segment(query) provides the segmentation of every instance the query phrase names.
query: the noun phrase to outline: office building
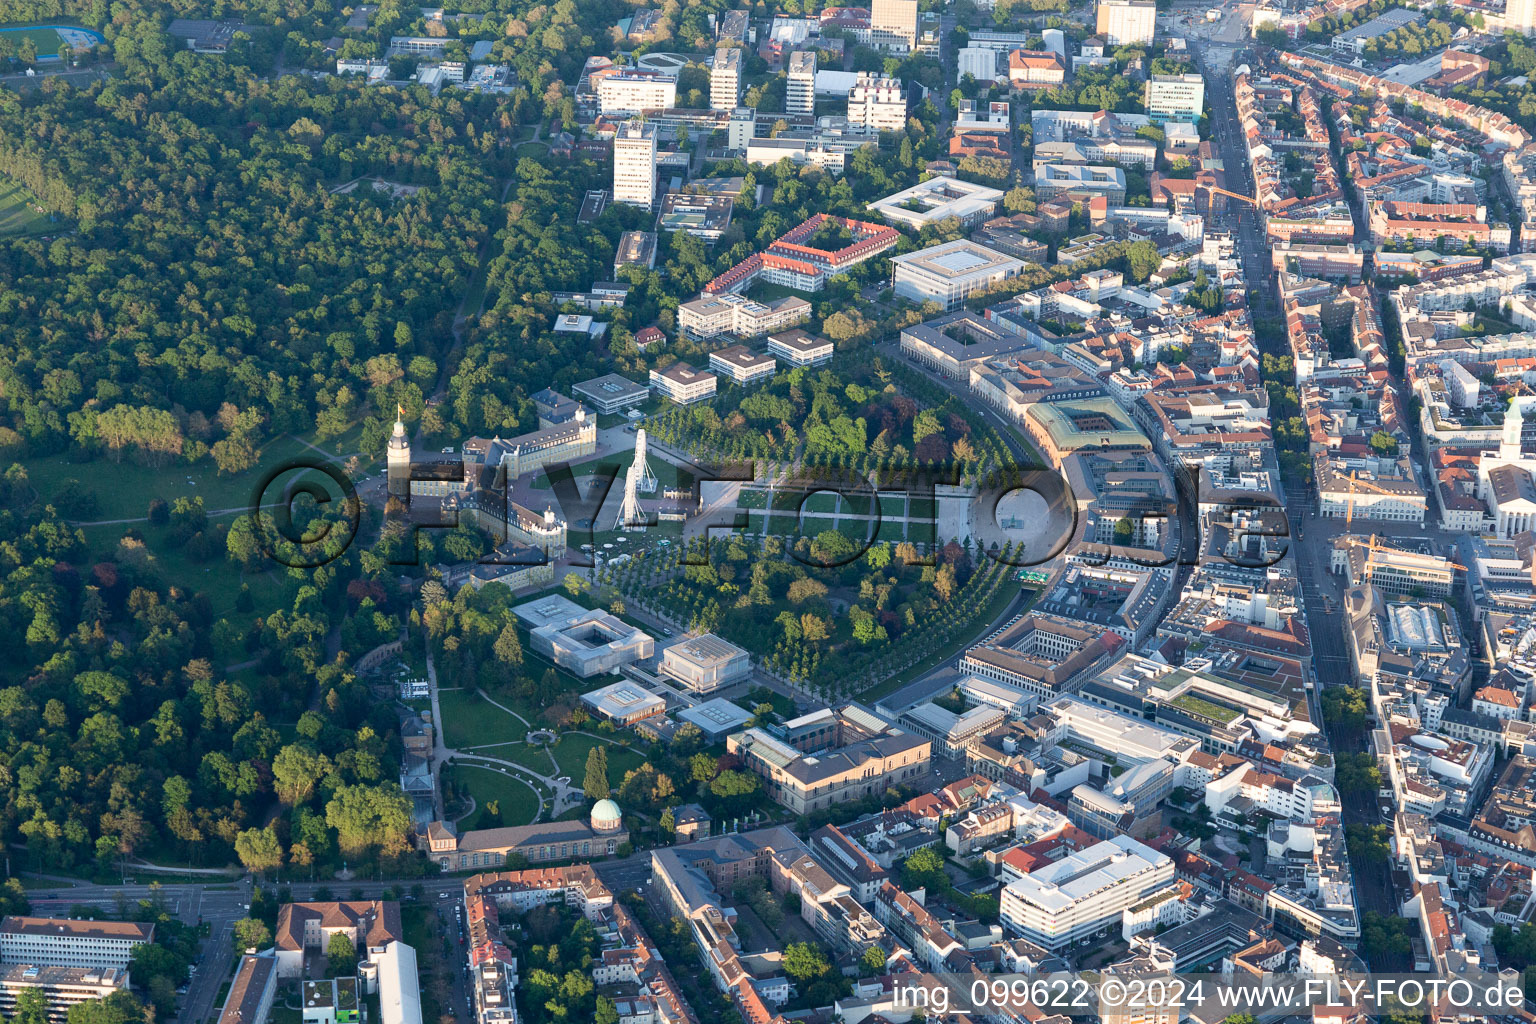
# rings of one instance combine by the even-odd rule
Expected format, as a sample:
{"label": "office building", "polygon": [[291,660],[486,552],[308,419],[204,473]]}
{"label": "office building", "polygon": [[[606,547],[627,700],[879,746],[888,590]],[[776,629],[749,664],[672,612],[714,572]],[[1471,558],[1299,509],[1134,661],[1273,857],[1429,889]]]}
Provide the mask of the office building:
{"label": "office building", "polygon": [[895,132],[905,129],[907,109],[905,95],[901,81],[882,74],[861,73],[848,94],[847,117],[849,127],[871,134],[887,131]]}
{"label": "office building", "polygon": [[[67,967],[26,964],[7,964],[0,967],[0,1011],[9,1020],[17,1019],[17,1002],[22,993],[30,989],[41,990],[45,1001],[46,1018],[49,1024],[65,1024],[72,1006],[79,1004],[104,999],[119,991],[129,992],[129,972],[125,969],[106,967]],[[249,1024],[262,1024],[256,1020]]]}
{"label": "office building", "polygon": [[817,56],[815,51],[796,51],[791,54],[787,69],[785,113],[792,116],[810,116],[814,114],[815,104],[815,81],[817,69]]}
{"label": "office building", "polygon": [[733,111],[740,105],[742,93],[743,55],[742,49],[721,47],[716,49],[710,76],[710,105],[713,110]]}
{"label": "office building", "polygon": [[713,398],[716,390],[716,378],[713,374],[696,370],[689,364],[677,361],[664,369],[649,371],[650,386],[657,394],[670,399],[677,404],[684,405]]}
{"label": "office building", "polygon": [[1084,196],[1103,196],[1110,207],[1124,204],[1126,188],[1125,172],[1117,167],[1101,165],[1054,164],[1035,164],[1035,189],[1038,201],[1042,203],[1063,193],[1074,193]]}
{"label": "office building", "polygon": [[740,706],[722,698],[715,698],[678,712],[677,717],[679,721],[688,722],[698,726],[710,743],[722,742],[729,734],[743,730],[753,718],[753,714]]}
{"label": "office building", "polygon": [[892,258],[894,291],[897,295],[921,303],[935,301],[945,310],[954,308],[975,292],[984,291],[1020,274],[1025,265],[1022,261],[965,240],[955,240]]}
{"label": "office building", "polygon": [[834,343],[827,339],[810,334],[802,329],[794,329],[769,335],[767,342],[768,351],[793,366],[814,366],[831,360],[834,354]]}
{"label": "office building", "polygon": [[649,657],[653,654],[654,640],[649,634],[600,609],[584,609],[556,595],[529,603],[535,605],[560,604],[541,623],[530,629],[530,642],[534,651],[576,677],[584,679],[597,675],[616,673],[624,666]]}
{"label": "office building", "polygon": [[653,123],[629,121],[619,127],[614,137],[614,178],[613,189],[615,201],[650,209],[655,200],[656,188],[657,129]]}
{"label": "office building", "polygon": [[1066,79],[1067,65],[1058,55],[1050,51],[1020,50],[1011,51],[1008,58],[1008,80],[1011,85],[1025,89],[1049,89],[1061,85]]}
{"label": "office building", "polygon": [[825,709],[789,722],[772,731],[755,727],[727,738],[727,751],[740,757],[744,767],[763,778],[767,792],[782,805],[799,814],[807,814],[853,800],[882,795],[890,787],[915,785],[929,774],[932,744],[929,739],[905,732],[861,705],[849,704],[835,710]]}
{"label": "office building", "polygon": [[682,230],[709,243],[717,241],[730,223],[736,199],[729,195],[703,195],[688,193],[670,192],[662,198],[657,221],[659,230],[670,232]]}
{"label": "office building", "polygon": [[1153,74],[1145,85],[1145,102],[1147,114],[1155,125],[1170,121],[1195,124],[1202,115],[1204,107],[1204,81],[1200,74],[1167,75]]}
{"label": "office building", "polygon": [[1075,852],[1013,880],[1001,891],[1000,916],[1006,933],[1021,936],[1051,951],[1059,950],[1121,920],[1123,911],[1144,898],[1174,885],[1174,866],[1170,858],[1127,836],[1116,836]]}
{"label": "office building", "polygon": [[649,389],[617,374],[607,374],[600,377],[578,383],[572,387],[572,391],[588,402],[599,412],[605,414],[619,413],[630,407],[642,404],[649,398]]}
{"label": "office building", "polygon": [[658,111],[674,107],[676,99],[676,79],[662,73],[637,69],[610,69],[596,83],[600,109],[605,116],[638,114],[650,111]]}
{"label": "office building", "polygon": [[731,292],[705,294],[678,307],[678,329],[687,337],[697,340],[705,340],[723,334],[733,334],[746,339],[792,327],[810,318],[812,306],[809,302],[794,295],[762,302]]}
{"label": "office building", "polygon": [[958,51],[958,73],[961,79],[970,74],[977,83],[994,82],[998,78],[997,59],[997,51],[989,48],[968,46]]}
{"label": "office building", "polygon": [[751,671],[750,658],[748,652],[713,634],[708,633],[695,637],[690,637],[666,647],[658,670],[660,675],[675,680],[694,692],[707,693],[731,685],[748,677]]}
{"label": "office building", "polygon": [[733,111],[727,126],[727,148],[734,153],[746,153],[756,132],[756,108],[741,106]]}
{"label": "office building", "polygon": [[1004,194],[1002,190],[953,178],[940,176],[932,178],[869,204],[869,209],[890,221],[917,230],[953,217],[965,228],[974,228],[994,214]]}
{"label": "office building", "polygon": [[1505,8],[1504,29],[1512,30],[1528,36],[1536,32],[1536,0],[1508,0]]}
{"label": "office building", "polygon": [[754,352],[740,343],[710,353],[709,359],[710,369],[729,378],[738,385],[744,386],[772,378],[778,365],[772,355]]}
{"label": "office building", "polygon": [[918,0],[873,0],[870,17],[870,43],[874,48],[899,52],[908,52],[916,46],[918,19]]}
{"label": "office building", "polygon": [[155,925],[134,922],[98,921],[20,916],[6,916],[0,923],[0,963],[87,968],[114,967],[127,968],[135,947],[153,941]]}
{"label": "office building", "polygon": [[606,686],[581,696],[582,703],[596,716],[624,727],[665,712],[667,704],[665,699],[644,689],[636,683],[627,680]]}
{"label": "office building", "polygon": [[1154,0],[1098,0],[1096,24],[1096,35],[1101,38],[1110,46],[1143,45],[1152,43],[1155,33],[1157,8]]}

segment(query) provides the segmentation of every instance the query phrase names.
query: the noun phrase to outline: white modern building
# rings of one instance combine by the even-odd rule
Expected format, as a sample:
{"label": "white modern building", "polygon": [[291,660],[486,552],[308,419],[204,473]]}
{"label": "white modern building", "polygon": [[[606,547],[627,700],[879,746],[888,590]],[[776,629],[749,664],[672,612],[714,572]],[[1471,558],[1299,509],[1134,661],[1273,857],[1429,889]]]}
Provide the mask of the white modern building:
{"label": "white modern building", "polygon": [[383,953],[373,957],[377,972],[377,982],[382,1024],[422,1024],[421,997],[421,986],[418,973],[416,952],[413,947],[394,940],[386,946]]}
{"label": "white modern building", "polygon": [[1149,896],[1174,885],[1174,866],[1170,858],[1127,836],[1116,836],[1074,853],[1012,881],[1001,891],[1000,916],[1005,932],[1025,938],[1054,952],[1106,929],[1117,930],[1124,911]]}
{"label": "white modern building", "polygon": [[710,76],[710,105],[713,110],[734,111],[740,104],[742,96],[743,52],[738,48],[716,48]]}
{"label": "white modern building", "polygon": [[1145,85],[1145,102],[1147,114],[1155,125],[1170,121],[1189,123],[1197,122],[1202,115],[1204,106],[1204,81],[1200,74],[1167,75],[1153,74]]}
{"label": "white modern building", "polygon": [[85,968],[128,967],[134,947],[153,941],[155,925],[133,922],[99,921],[21,916],[6,916],[0,923],[0,963],[42,965]]}
{"label": "white modern building", "polygon": [[793,329],[788,331],[772,334],[767,338],[767,350],[775,356],[782,359],[792,366],[811,366],[830,361],[834,354],[834,343],[827,339],[799,329]]}
{"label": "white modern building", "polygon": [[660,675],[676,680],[688,689],[701,693],[714,691],[746,678],[751,670],[748,652],[713,634],[705,634],[678,641],[665,649],[659,669]]}
{"label": "white modern building", "polygon": [[1096,35],[1104,40],[1109,46],[1119,46],[1152,43],[1155,34],[1157,9],[1154,0],[1097,0]]}
{"label": "white modern building", "polygon": [[906,128],[907,107],[902,81],[885,76],[871,73],[861,74],[848,94],[847,118],[850,129],[858,129],[871,134],[887,131],[896,132]]}
{"label": "white modern building", "polygon": [[812,307],[808,301],[795,296],[787,296],[761,303],[736,293],[704,294],[678,308],[678,326],[683,335],[696,340],[705,340],[724,334],[733,334],[747,339],[792,327],[809,319]]}
{"label": "white modern building", "polygon": [[870,44],[877,49],[899,52],[908,52],[916,46],[918,19],[918,0],[873,0],[871,7],[870,30]]}
{"label": "white modern building", "polygon": [[652,369],[649,374],[650,387],[658,394],[670,399],[677,404],[684,405],[712,398],[715,394],[717,382],[713,374],[696,370],[688,363],[676,362],[661,370]]}
{"label": "white modern building", "polygon": [[623,666],[651,657],[654,651],[654,640],[648,633],[601,609],[578,610],[574,613],[545,623],[530,631],[530,642],[533,650],[576,677],[583,679],[619,671]]}
{"label": "white modern building", "polygon": [[917,230],[929,224],[934,224],[949,218],[956,218],[964,228],[973,228],[992,216],[1004,194],[1002,190],[942,176],[930,179],[869,204],[868,208],[891,222]]}
{"label": "white modern building", "polygon": [[657,128],[655,124],[641,121],[629,121],[619,127],[614,140],[614,177],[613,188],[615,201],[648,209],[654,204],[656,189]]}
{"label": "white modern building", "polygon": [[814,114],[816,89],[817,55],[815,51],[796,51],[791,54],[787,67],[785,114],[797,116],[810,116]]}
{"label": "white modern building", "polygon": [[126,969],[43,966],[27,964],[0,965],[0,1012],[9,1020],[17,1020],[17,1000],[28,990],[40,991],[44,999],[47,1024],[66,1024],[70,1010],[74,1005],[106,999],[118,991],[129,992],[130,975]]}
{"label": "white modern building", "polygon": [[600,109],[604,115],[628,115],[676,107],[676,78],[656,72],[633,69],[627,69],[601,78],[597,86]]}
{"label": "white modern building", "polygon": [[998,51],[990,48],[969,46],[958,50],[958,75],[963,79],[968,73],[977,82],[990,82],[998,79]]}
{"label": "white modern building", "polygon": [[624,727],[665,712],[667,704],[666,699],[641,687],[638,683],[626,679],[581,695],[582,703],[596,715]]}
{"label": "white modern building", "polygon": [[1020,274],[1025,266],[1023,261],[966,240],[956,240],[892,258],[893,270],[893,288],[896,295],[921,303],[932,301],[939,303],[946,310],[954,308],[975,292],[986,290]]}
{"label": "white modern building", "polygon": [[745,386],[772,378],[776,371],[777,363],[773,356],[752,351],[744,345],[736,344],[710,353],[709,364],[711,370],[727,377],[737,384]]}

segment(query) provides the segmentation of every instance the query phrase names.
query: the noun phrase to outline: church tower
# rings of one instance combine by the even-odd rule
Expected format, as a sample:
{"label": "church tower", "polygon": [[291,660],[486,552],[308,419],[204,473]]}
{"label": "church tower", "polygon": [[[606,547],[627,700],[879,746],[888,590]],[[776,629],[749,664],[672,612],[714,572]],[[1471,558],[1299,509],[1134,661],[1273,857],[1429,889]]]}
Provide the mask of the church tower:
{"label": "church tower", "polygon": [[409,502],[410,484],[410,444],[403,422],[403,408],[397,406],[397,416],[387,449],[387,484],[389,497],[405,502]]}

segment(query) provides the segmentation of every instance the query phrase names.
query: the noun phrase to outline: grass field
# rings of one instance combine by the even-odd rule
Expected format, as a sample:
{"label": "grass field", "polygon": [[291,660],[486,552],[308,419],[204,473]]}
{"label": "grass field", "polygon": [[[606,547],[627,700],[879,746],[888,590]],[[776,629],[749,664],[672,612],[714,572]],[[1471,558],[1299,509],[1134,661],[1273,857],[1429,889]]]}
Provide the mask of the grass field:
{"label": "grass field", "polygon": [[513,716],[501,710],[470,690],[439,690],[439,703],[442,712],[445,744],[455,748],[489,745],[523,738],[529,727]]}
{"label": "grass field", "polygon": [[492,827],[494,822],[488,820],[487,805],[493,800],[498,802],[502,825],[508,826],[526,824],[535,820],[542,803],[542,798],[531,785],[514,775],[491,768],[465,764],[454,764],[448,769],[453,775],[455,782],[465,788],[475,799],[477,810],[468,818],[458,824],[461,829]]}
{"label": "grass field", "polygon": [[607,751],[610,787],[617,788],[628,771],[639,768],[645,760],[641,755],[625,747],[609,743],[591,736],[576,734],[567,734],[562,736],[554,750],[554,756],[563,774],[569,776],[578,785],[584,777],[587,757],[592,747],[603,744]]}
{"label": "grass field", "polygon": [[[287,593],[291,581],[280,569],[258,572],[241,572],[221,555],[202,563],[192,561],[182,550],[168,548],[166,540],[171,528],[137,524],[131,527],[143,535],[149,553],[148,564],[169,583],[207,594],[217,616],[230,616],[234,611],[242,582],[249,585],[256,608],[287,606],[293,602]],[[102,525],[82,528],[95,559],[111,561],[118,557],[118,548],[127,527],[123,525]],[[245,660],[232,657],[231,662]]]}
{"label": "grass field", "polygon": [[64,42],[63,38],[55,28],[44,26],[17,28],[0,27],[0,32],[18,51],[25,40],[31,40],[39,57],[57,57],[59,51]]}
{"label": "grass field", "polygon": [[[38,200],[30,190],[6,177],[0,175],[0,236],[35,234],[45,234],[57,227],[46,214],[40,213],[33,208]],[[10,32],[5,37],[10,38]]]}
{"label": "grass field", "polygon": [[[323,457],[294,438],[282,437],[263,445],[261,463],[251,470],[231,476],[220,474],[210,459],[190,466],[178,461],[159,469],[143,465],[128,456],[118,463],[104,456],[92,462],[80,463],[57,457],[26,459],[21,462],[34,489],[45,504],[69,480],[77,481],[82,490],[96,495],[98,509],[91,521],[145,518],[150,501],[158,497],[172,504],[176,498],[201,496],[210,515],[227,509],[230,515],[249,509],[257,489],[272,470],[292,460],[315,461]],[[313,477],[323,483],[323,477],[317,473]],[[284,484],[294,476],[284,476]]]}
{"label": "grass field", "polygon": [[520,742],[513,742],[474,748],[473,753],[498,758],[516,763],[532,769],[542,775],[549,776],[556,774],[556,766],[546,748],[533,746]]}

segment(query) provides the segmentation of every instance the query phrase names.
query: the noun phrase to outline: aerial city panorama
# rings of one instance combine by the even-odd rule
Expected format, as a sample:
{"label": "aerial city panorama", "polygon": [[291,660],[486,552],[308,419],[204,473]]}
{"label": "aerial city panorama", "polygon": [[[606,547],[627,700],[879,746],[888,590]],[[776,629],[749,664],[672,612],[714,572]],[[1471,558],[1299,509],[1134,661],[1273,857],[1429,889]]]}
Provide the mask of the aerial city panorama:
{"label": "aerial city panorama", "polygon": [[463,0],[457,8],[342,0],[0,0],[0,1024],[1536,1024],[1536,0],[779,0]]}

